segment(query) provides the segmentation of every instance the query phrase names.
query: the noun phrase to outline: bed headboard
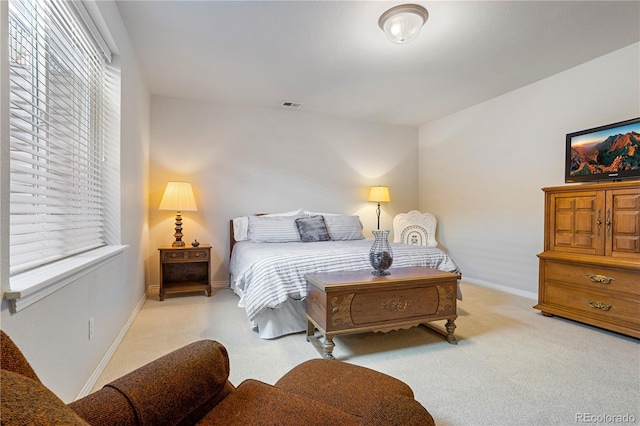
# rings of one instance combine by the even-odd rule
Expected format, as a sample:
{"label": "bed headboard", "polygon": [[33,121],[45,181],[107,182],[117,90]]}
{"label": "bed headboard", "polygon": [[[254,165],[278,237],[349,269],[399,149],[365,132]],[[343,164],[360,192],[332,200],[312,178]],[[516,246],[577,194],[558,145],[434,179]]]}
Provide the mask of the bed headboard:
{"label": "bed headboard", "polygon": [[229,246],[230,250],[229,251],[229,258],[231,258],[232,251],[236,241],[235,240],[234,231],[233,220],[232,218],[229,222],[230,226],[230,231],[229,236],[230,234]]}

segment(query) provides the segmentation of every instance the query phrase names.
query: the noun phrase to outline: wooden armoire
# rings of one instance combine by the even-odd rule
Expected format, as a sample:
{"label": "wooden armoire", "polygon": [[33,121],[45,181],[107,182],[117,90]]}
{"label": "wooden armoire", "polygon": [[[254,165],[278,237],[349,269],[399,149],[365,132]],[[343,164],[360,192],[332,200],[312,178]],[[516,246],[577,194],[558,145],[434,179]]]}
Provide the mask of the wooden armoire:
{"label": "wooden armoire", "polygon": [[544,251],[539,254],[539,298],[536,307],[546,316],[556,315],[635,337],[640,339],[640,180],[618,182],[572,185],[543,188],[545,199]]}

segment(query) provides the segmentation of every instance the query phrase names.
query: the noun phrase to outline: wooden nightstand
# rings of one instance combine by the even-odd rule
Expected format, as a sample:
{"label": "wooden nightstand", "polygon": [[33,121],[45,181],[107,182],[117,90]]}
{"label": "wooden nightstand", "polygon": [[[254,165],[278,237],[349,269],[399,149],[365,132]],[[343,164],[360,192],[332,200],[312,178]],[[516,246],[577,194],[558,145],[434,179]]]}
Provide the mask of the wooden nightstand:
{"label": "wooden nightstand", "polygon": [[163,301],[166,294],[188,292],[205,291],[207,296],[211,296],[211,245],[201,245],[197,247],[186,247],[180,248],[167,246],[159,248],[160,262],[160,272],[159,277],[160,283],[159,300]]}

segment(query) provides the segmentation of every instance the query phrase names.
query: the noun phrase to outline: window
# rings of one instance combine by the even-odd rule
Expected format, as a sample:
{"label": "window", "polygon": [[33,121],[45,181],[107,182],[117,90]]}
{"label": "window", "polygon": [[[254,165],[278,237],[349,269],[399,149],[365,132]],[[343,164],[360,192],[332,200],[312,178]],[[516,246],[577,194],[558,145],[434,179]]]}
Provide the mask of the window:
{"label": "window", "polygon": [[105,103],[107,79],[106,69],[107,59],[95,39],[73,5],[60,0],[9,0],[10,125],[10,275],[16,274],[108,244],[105,234],[107,216],[105,212],[105,115],[109,108]]}

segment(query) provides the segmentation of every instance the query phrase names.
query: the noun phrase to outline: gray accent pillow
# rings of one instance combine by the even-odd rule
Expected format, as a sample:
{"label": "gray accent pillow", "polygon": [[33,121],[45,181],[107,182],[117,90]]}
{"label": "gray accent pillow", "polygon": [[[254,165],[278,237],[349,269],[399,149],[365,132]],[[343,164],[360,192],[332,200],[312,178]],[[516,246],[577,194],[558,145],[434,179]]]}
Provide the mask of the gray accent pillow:
{"label": "gray accent pillow", "polygon": [[317,215],[306,218],[297,218],[295,222],[299,232],[301,241],[304,242],[310,242],[329,241],[329,235],[326,228],[323,216]]}

